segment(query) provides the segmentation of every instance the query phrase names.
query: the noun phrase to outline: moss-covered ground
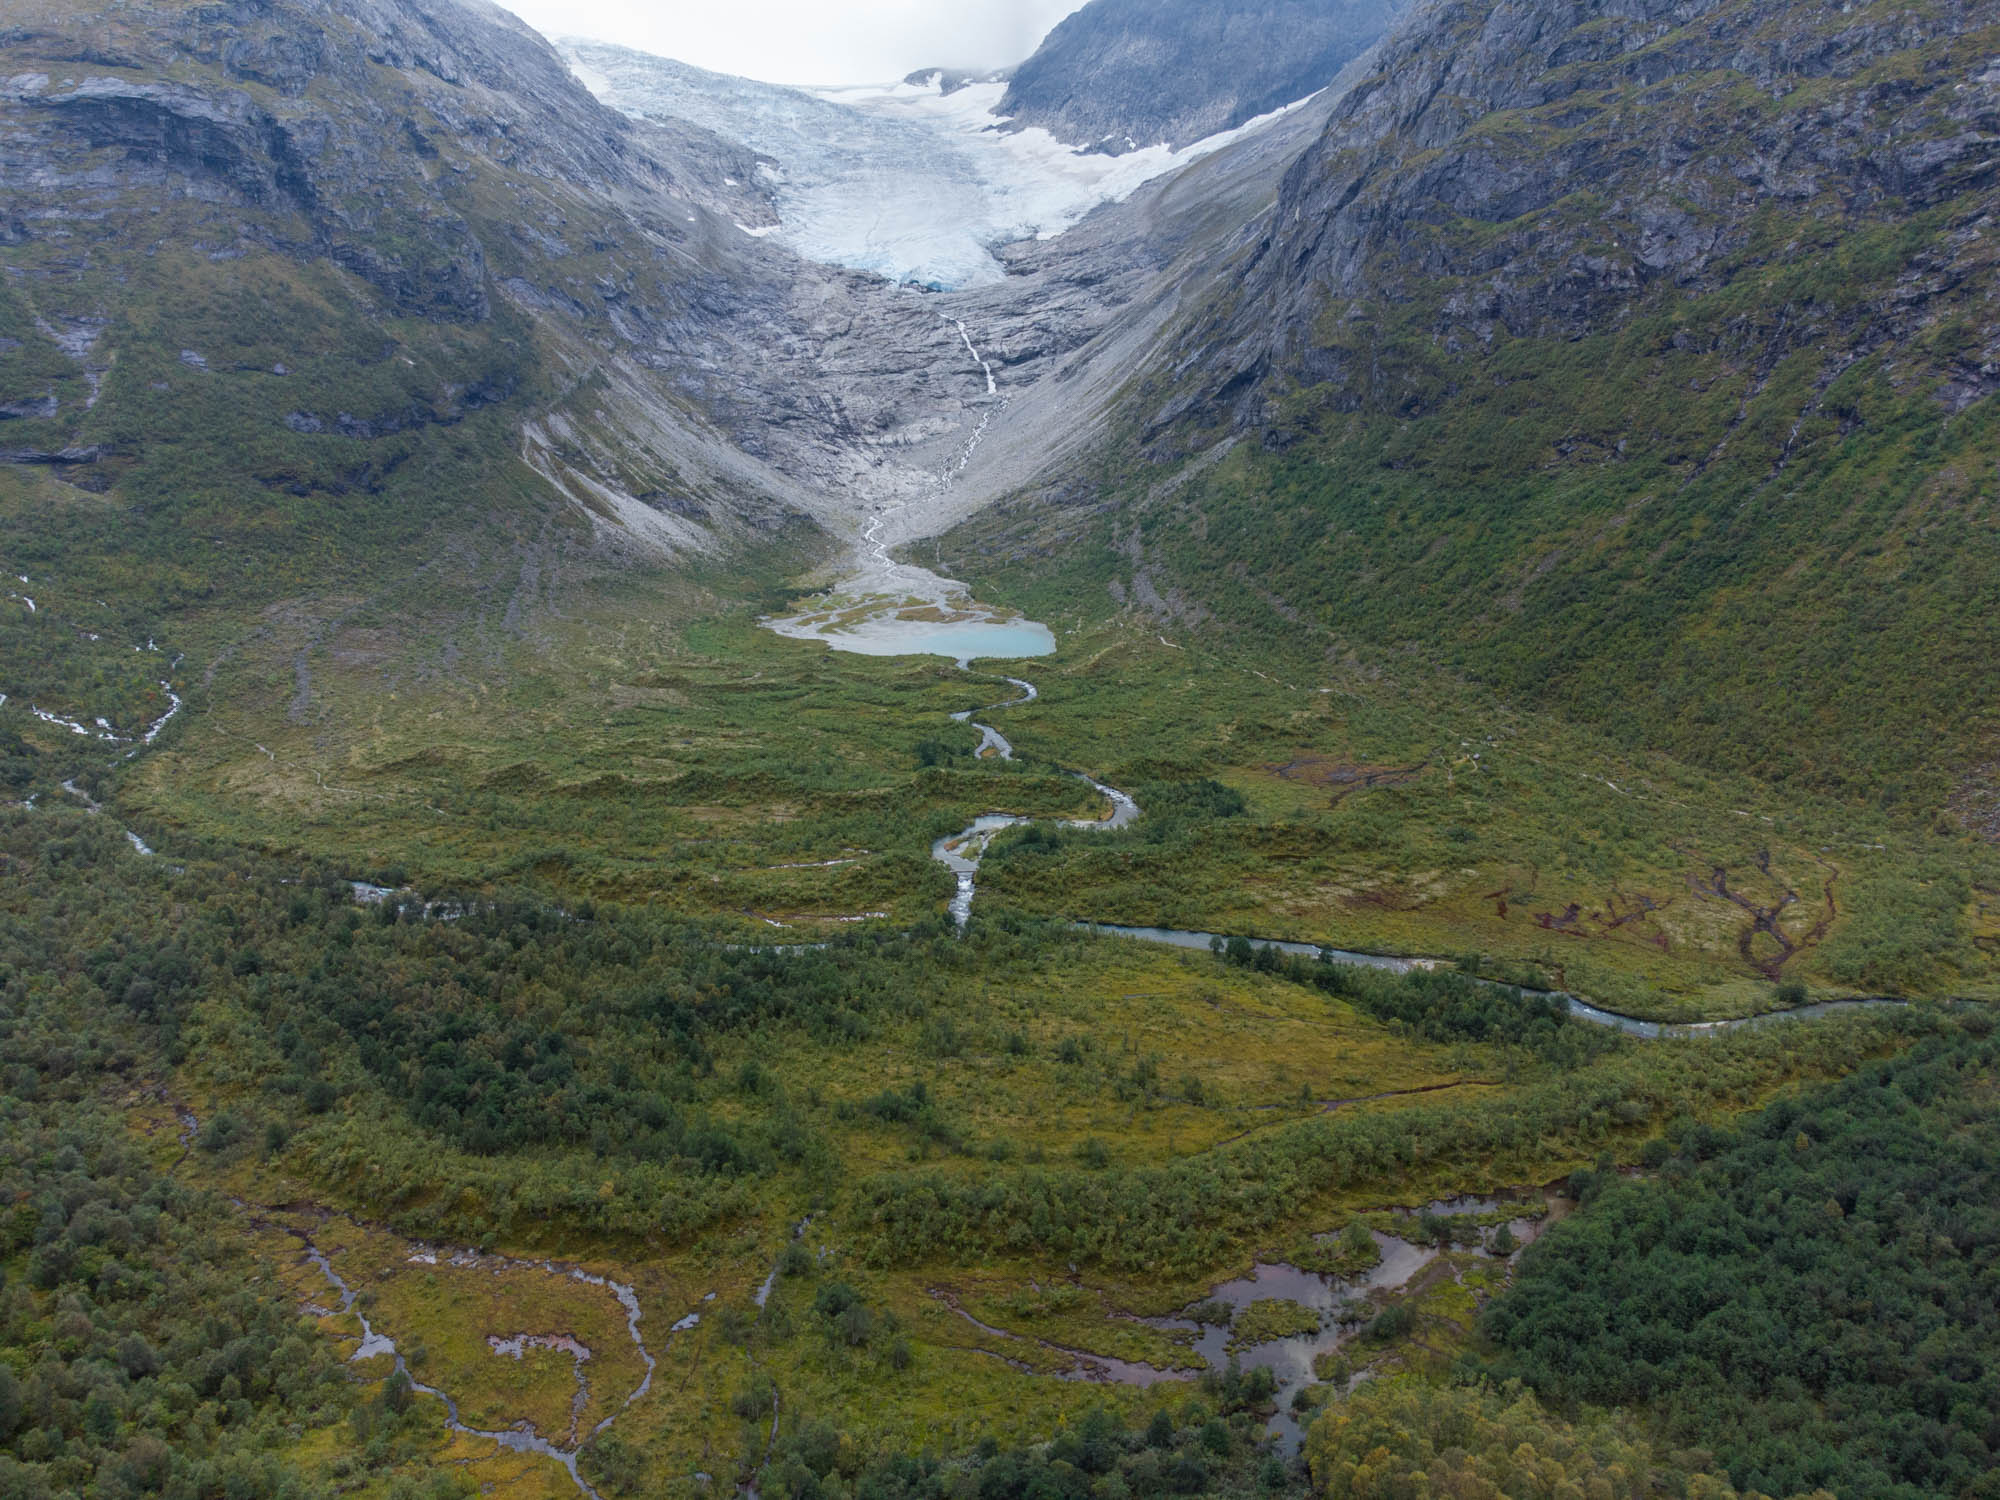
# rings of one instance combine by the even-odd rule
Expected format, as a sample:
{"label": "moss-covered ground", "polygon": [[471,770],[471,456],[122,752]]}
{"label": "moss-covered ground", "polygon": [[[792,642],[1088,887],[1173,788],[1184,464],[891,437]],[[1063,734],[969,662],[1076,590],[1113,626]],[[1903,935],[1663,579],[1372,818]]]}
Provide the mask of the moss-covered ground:
{"label": "moss-covered ground", "polygon": [[[410,671],[439,641],[407,620],[248,635],[186,689],[188,707],[153,751],[89,779],[108,811],[53,805],[18,817],[21,871],[61,879],[39,837],[116,861],[135,903],[122,937],[93,906],[78,951],[143,950],[153,908],[212,976],[178,1022],[166,1094],[238,1133],[190,1151],[161,1097],[131,1113],[163,1164],[252,1205],[246,1231],[303,1314],[333,1305],[301,1235],[322,1249],[420,1379],[452,1394],[469,1426],[532,1429],[583,1452],[601,1494],[695,1494],[751,1476],[779,1432],[835,1431],[858,1469],[887,1455],[1036,1441],[1106,1404],[1134,1424],[1184,1409],[1200,1373],[1189,1335],[1137,1321],[1178,1312],[1261,1257],[1354,1274],[1369,1262],[1335,1233],[1351,1223],[1411,1234],[1385,1207],[1556,1179],[1604,1152],[1629,1158],[1665,1118],[1724,1116],[1900,1043],[1894,1026],[1862,1017],[1727,1043],[1626,1044],[1595,1060],[1473,1035],[1430,1036],[1268,967],[1035,924],[1039,919],[1154,923],[1429,956],[1500,978],[1566,984],[1633,1014],[1703,1017],[1768,1009],[1788,981],[1815,993],[1979,994],[1990,985],[1991,901],[1952,840],[1616,747],[1436,678],[1319,670],[1105,617],[1063,622],[1055,656],[996,668],[1035,680],[1040,701],[991,713],[1018,759],[975,759],[976,734],[948,716],[1010,695],[991,670],[837,654],[761,631],[748,608],[703,612],[625,580],[583,590],[573,613],[440,674]],[[438,1053],[379,1053],[359,1018],[316,1028],[299,982],[396,996],[375,1025],[497,1001],[502,1024],[563,1033],[583,1086],[660,1090],[672,1112],[743,1154],[735,1167],[654,1171],[599,1130],[496,1152],[410,1103]],[[847,1014],[716,1023],[680,1062],[648,995],[650,964],[690,943],[846,941]],[[419,1396],[392,1438],[302,1438],[301,1455],[365,1492],[417,1474],[460,1472],[498,1495],[573,1493],[559,1464],[445,1431],[438,1403]],[[1457,1249],[1394,1295],[1412,1321],[1348,1343],[1326,1379],[1449,1366],[1504,1265]],[[1029,831],[1002,837],[983,867],[972,935],[939,935],[951,880],[927,857],[931,841],[992,810],[1058,820],[1101,806],[1073,769],[1133,791],[1150,810],[1126,833]],[[559,916],[533,940],[497,927],[387,937],[331,875],[455,901],[543,902]],[[1063,1215],[1136,1192],[1153,1217],[1067,1253]],[[1254,1304],[1230,1334],[1239,1352],[1304,1329],[1309,1309]],[[611,1293],[566,1275],[569,1264],[634,1287],[654,1368],[650,1386]],[[572,984],[537,950],[580,920],[606,935]],[[657,919],[688,925],[650,960],[614,937]],[[311,1319],[341,1359],[361,1334],[353,1316]],[[1087,1378],[1108,1360],[1166,1373],[1151,1386]],[[348,1369],[379,1404],[395,1382],[381,1358]],[[1137,1243],[1154,1232],[1195,1247],[1149,1265]],[[499,1032],[454,1043],[449,1063],[504,1045]],[[113,819],[143,832],[159,859],[125,850]],[[307,907],[264,870],[306,871]],[[1327,1174],[1310,1163],[1354,1152],[1377,1164]],[[200,956],[232,919],[256,931]],[[951,1219],[990,1185],[983,1221]],[[931,1239],[902,1235],[934,1200]],[[1790,948],[1754,931],[1762,907]]]}
{"label": "moss-covered ground", "polygon": [[[1001,837],[981,874],[981,900],[1074,920],[1161,925],[1445,958],[1482,954],[1495,975],[1577,990],[1615,1009],[1676,1020],[1753,1012],[1788,980],[1827,993],[1983,993],[1992,986],[2000,863],[1969,838],[1634,751],[1416,670],[1392,677],[1166,636],[1117,617],[1072,622],[1053,657],[963,673],[941,658],[873,659],[777,638],[740,612],[690,626],[618,584],[580,611],[439,680],[407,673],[418,642],[354,622],[306,647],[284,632],[245,643],[191,702],[185,728],[122,783],[122,804],[143,821],[274,852],[331,858],[357,878],[469,892],[527,880],[578,896],[654,905],[760,932],[828,933],[861,921],[907,926],[949,899],[951,877],[927,857],[931,842],[989,811],[1045,818],[1089,816],[1103,804],[1063,770],[1086,770],[1151,802],[1155,815],[1119,835],[1041,830]],[[977,734],[948,716],[1010,694],[991,674],[1000,667],[1035,680],[1041,699],[990,715],[1018,749],[1014,762],[974,758]],[[1187,787],[1218,786],[1231,803],[1184,804]]]}

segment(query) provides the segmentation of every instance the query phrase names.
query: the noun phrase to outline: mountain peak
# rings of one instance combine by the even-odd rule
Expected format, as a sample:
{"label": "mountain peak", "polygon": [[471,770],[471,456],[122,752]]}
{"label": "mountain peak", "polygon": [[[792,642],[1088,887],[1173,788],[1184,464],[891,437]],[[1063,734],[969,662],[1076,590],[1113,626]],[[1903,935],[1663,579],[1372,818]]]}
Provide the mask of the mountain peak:
{"label": "mountain peak", "polygon": [[1399,0],[1093,0],[1057,25],[1034,55],[1016,70],[999,112],[1087,149],[1115,154],[1159,144],[1179,148],[1318,93],[1383,35],[1399,11]]}
{"label": "mountain peak", "polygon": [[979,71],[936,67],[915,70],[901,79],[904,84],[917,87],[937,89],[940,93],[949,96],[975,84],[1005,83],[1011,81],[1014,70],[1010,68]]}

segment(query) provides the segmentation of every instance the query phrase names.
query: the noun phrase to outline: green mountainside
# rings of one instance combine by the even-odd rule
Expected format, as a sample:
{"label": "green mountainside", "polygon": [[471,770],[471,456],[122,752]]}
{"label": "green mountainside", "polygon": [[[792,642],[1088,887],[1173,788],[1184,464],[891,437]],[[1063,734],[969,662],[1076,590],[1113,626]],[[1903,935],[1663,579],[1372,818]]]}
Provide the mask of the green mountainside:
{"label": "green mountainside", "polygon": [[[14,576],[0,610],[9,645],[0,692],[68,719],[107,718],[123,741],[158,716],[157,671],[127,689],[129,647],[150,640],[191,665],[182,692],[247,639],[278,636],[308,654],[343,622],[372,609],[376,650],[422,678],[437,656],[490,654],[523,639],[567,582],[678,557],[684,565],[767,551],[795,563],[823,542],[779,475],[742,456],[726,429],[743,421],[728,365],[700,347],[729,317],[784,320],[783,268],[723,261],[719,245],[752,243],[729,225],[769,211],[729,184],[752,158],[723,142],[634,125],[597,104],[540,38],[497,10],[474,6],[156,3],[96,13],[61,4],[14,6],[0,35],[0,151],[9,184],[0,208],[0,544]],[[28,742],[75,749],[26,722]]]}
{"label": "green mountainside", "polygon": [[1949,810],[1991,820],[2000,557],[1995,131],[2000,129],[1999,31],[1979,5],[1717,3],[1693,5],[1442,4],[1389,44],[1290,174],[1267,226],[1158,363],[1128,396],[1123,436],[1095,463],[965,537],[964,566],[1017,553],[1056,559],[1083,587],[1160,600],[1159,615],[1420,663],[1689,760],[1926,819]]}

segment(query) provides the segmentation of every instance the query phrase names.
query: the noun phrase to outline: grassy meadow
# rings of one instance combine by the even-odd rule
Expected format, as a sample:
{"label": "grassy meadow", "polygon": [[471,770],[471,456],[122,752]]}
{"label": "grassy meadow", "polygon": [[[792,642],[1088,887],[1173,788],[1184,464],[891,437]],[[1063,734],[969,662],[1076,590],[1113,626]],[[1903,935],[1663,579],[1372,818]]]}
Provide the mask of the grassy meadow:
{"label": "grassy meadow", "polygon": [[[571,1450],[600,1495],[700,1494],[764,1471],[794,1496],[880,1484],[902,1455],[1035,1451],[1051,1432],[1110,1423],[1161,1464],[1202,1462],[1210,1485],[1259,1487],[1269,1390],[1200,1361],[1186,1332],[1156,1325],[1264,1259],[1333,1267],[1342,1229],[1412,1232],[1386,1211],[1635,1159],[1659,1130],[1730,1119],[1899,1050],[1937,1019],[1928,1006],[1697,1041],[1639,1043],[1504,1002],[1463,977],[1574,988],[1619,1011],[1671,1020],[1748,1014],[1807,995],[1981,996],[1992,986],[1992,881],[1953,837],[1618,748],[1435,675],[1236,652],[1226,637],[1174,636],[1120,614],[1057,616],[1057,654],[1021,664],[863,658],[776,637],[755,622],[786,597],[771,573],[597,580],[508,634],[446,590],[428,615],[313,600],[210,643],[174,670],[186,705],[153,748],[127,761],[27,722],[34,806],[5,812],[13,1055],[48,1079],[86,1053],[135,1069],[116,1106],[132,1139],[178,1190],[246,1206],[215,1224],[348,1382],[337,1412],[295,1416],[289,1464],[345,1492],[399,1496],[465,1481],[510,1496],[575,1492],[556,1461],[445,1430],[439,1402],[405,1387],[388,1356],[347,1364],[362,1331],[304,1252],[317,1246],[418,1381],[449,1392],[468,1427],[532,1429]],[[1307,1419],[1360,1373],[1437,1375],[1480,1344],[1479,1312],[1509,1284],[1509,1263],[1453,1248],[1355,1314],[1370,1320],[1298,1399]],[[1439,958],[1408,979],[1169,949],[1075,929],[1090,921],[1161,924]],[[995,841],[964,936],[943,916],[952,881],[928,856],[933,840],[999,810],[1041,820]],[[1320,1316],[1273,1298],[1239,1314],[1228,1347],[1246,1357]],[[1017,748],[1003,763],[949,715],[1013,696],[1000,672],[1033,679],[1040,700],[984,714]],[[1118,833],[1058,826],[1105,811],[1077,770],[1134,793],[1147,815]],[[615,1297],[571,1268],[633,1288],[651,1382]],[[45,631],[81,608],[59,582],[21,628]],[[1161,1372],[1141,1386],[1084,1378],[1109,1359]],[[96,641],[50,658],[91,692]]]}

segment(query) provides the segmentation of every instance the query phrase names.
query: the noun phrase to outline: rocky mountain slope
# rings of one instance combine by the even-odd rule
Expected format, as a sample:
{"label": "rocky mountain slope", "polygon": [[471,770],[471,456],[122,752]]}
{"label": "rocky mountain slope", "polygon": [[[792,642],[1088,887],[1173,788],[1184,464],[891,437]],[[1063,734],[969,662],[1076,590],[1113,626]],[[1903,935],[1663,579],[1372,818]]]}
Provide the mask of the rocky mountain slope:
{"label": "rocky mountain slope", "polygon": [[[404,640],[462,655],[481,632],[515,638],[556,601],[557,580],[634,560],[708,566],[780,549],[793,567],[832,547],[872,503],[930,491],[978,415],[987,385],[955,325],[891,284],[807,263],[748,232],[772,221],[751,153],[683,121],[632,122],[597,103],[541,38],[479,0],[192,4],[169,0],[97,10],[26,0],[0,37],[0,551],[41,609],[10,603],[7,694],[102,714],[33,663],[91,653],[77,641],[172,637],[204,659],[250,629],[299,633],[301,652],[372,598]],[[110,667],[84,663],[68,674],[88,683]]]}
{"label": "rocky mountain slope", "polygon": [[1410,16],[1287,174],[1277,203],[1125,401],[1121,444],[980,534],[983,547],[1087,558],[1092,585],[1230,617],[1244,630],[1319,631],[1331,650],[1393,648],[1693,757],[1915,809],[1973,801],[2000,707],[1986,662],[2000,656],[1995,208],[2000,204],[2000,31],[1989,8],[1957,3],[1856,5],[1446,0]]}
{"label": "rocky mountain slope", "polygon": [[1400,6],[1393,0],[1094,0],[1057,25],[1032,57],[1015,70],[999,111],[1021,125],[1043,127],[1062,140],[1113,154],[1165,143],[1178,148],[1309,96],[1324,87],[1383,35]]}
{"label": "rocky mountain slope", "polygon": [[[1449,344],[1486,345],[1499,336],[1574,338],[1605,327],[1661,288],[1705,298],[1774,265],[1830,252],[1822,291],[1896,278],[1889,300],[1788,331],[1785,348],[1819,341],[1836,369],[1869,348],[1905,344],[1959,295],[1991,333],[1976,225],[1996,193],[1994,17],[1981,6],[1957,3],[1856,7],[1639,0],[1609,10],[1509,1],[1438,6],[1390,45],[1287,180],[1269,243],[1253,260],[1237,320],[1195,327],[1189,341],[1228,340],[1217,362],[1354,389],[1354,376],[1322,320],[1347,297],[1426,303],[1432,330]],[[1943,234],[1910,233],[1894,266],[1840,263],[1849,238],[1941,210]],[[1988,347],[1975,340],[1946,400],[1957,410],[1993,389]],[[1818,233],[1770,244],[1777,216]]]}
{"label": "rocky mountain slope", "polygon": [[15,574],[118,603],[120,634],[143,641],[165,620],[220,653],[260,609],[310,657],[333,621],[376,607],[445,660],[558,606],[559,581],[636,559],[698,570],[782,552],[787,570],[836,552],[882,507],[890,541],[920,538],[1013,496],[966,536],[961,567],[1054,556],[1038,577],[1190,621],[1323,636],[1330,652],[1395,650],[1680,753],[1848,794],[1990,820],[1996,604],[1993,241],[2000,35],[1976,5],[1626,0],[1609,11],[1544,0],[1435,0],[1311,107],[1098,210],[1061,237],[993,248],[1002,276],[944,296],[813,263],[765,237],[775,213],[756,151],[662,109],[630,120],[595,100],[532,32],[471,0],[132,5],[99,14],[28,0],[1,36],[0,539]]}
{"label": "rocky mountain slope", "polygon": [[[292,726],[325,721],[337,668],[379,692],[450,681],[543,638],[587,583],[635,566],[658,570],[676,598],[727,574],[737,594],[841,556],[878,513],[894,541],[936,533],[1085,441],[1187,287],[1270,201],[1281,173],[1325,116],[1306,111],[1097,212],[1061,238],[974,248],[995,267],[985,284],[947,297],[807,259],[778,241],[768,165],[754,148],[667,109],[628,119],[592,97],[544,40],[480,0],[281,0],[210,5],[164,0],[96,10],[24,0],[0,39],[0,559],[22,584],[0,603],[0,695],[55,717],[19,727],[62,776],[87,752],[113,757],[168,708],[167,692],[206,694],[247,641],[294,664],[288,686],[254,685]],[[187,662],[170,683],[131,645],[150,640]]]}
{"label": "rocky mountain slope", "polygon": [[[177,436],[137,412],[150,391],[174,430],[199,398],[174,381],[226,388],[255,376],[271,388],[213,402],[321,451],[372,441],[525,398],[546,373],[522,342],[529,320],[590,281],[581,262],[639,248],[671,270],[658,316],[677,315],[713,246],[713,219],[728,161],[684,153],[670,164],[640,133],[598,107],[533,35],[497,10],[386,5],[341,10],[310,4],[227,8],[156,5],[97,15],[33,6],[6,35],[5,156],[9,179],[10,338],[19,360],[54,328],[89,383],[89,400],[56,399],[35,435],[93,457],[104,489],[142,483],[158,446]],[[378,356],[322,365],[336,328],[358,346],[379,335]],[[157,356],[183,372],[167,381],[141,380],[136,365]],[[648,226],[621,208],[637,198],[657,204]],[[570,298],[578,327],[604,308]],[[241,318],[244,296],[263,296],[262,316]]]}

